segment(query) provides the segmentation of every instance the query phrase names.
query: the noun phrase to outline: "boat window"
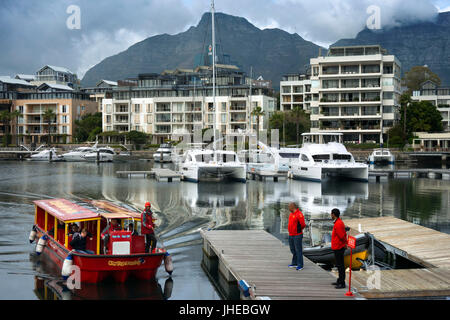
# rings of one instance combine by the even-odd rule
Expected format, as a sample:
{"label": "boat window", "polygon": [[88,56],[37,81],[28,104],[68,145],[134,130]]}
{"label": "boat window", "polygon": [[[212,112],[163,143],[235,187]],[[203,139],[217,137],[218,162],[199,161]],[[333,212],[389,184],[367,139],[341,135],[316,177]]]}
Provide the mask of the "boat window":
{"label": "boat window", "polygon": [[212,159],[212,154],[198,154],[200,155],[196,155],[195,158],[197,162],[206,162],[206,163],[211,161]]}
{"label": "boat window", "polygon": [[314,155],[313,158],[315,162],[321,162],[326,160],[330,160],[330,155],[326,154],[322,155]]}
{"label": "boat window", "polygon": [[345,160],[350,161],[351,159],[351,155],[343,154],[333,154],[333,159],[336,160]]}
{"label": "boat window", "polygon": [[299,157],[299,153],[279,153],[279,154],[282,158],[289,159],[298,159]]}
{"label": "boat window", "polygon": [[105,149],[101,149],[100,152],[102,153],[109,154],[113,154],[115,153],[111,150]]}
{"label": "boat window", "polygon": [[222,154],[222,161],[223,163],[232,162],[236,162],[236,158],[234,154]]}
{"label": "boat window", "polygon": [[308,157],[304,154],[301,154],[301,160],[305,162],[309,162],[309,161]]}

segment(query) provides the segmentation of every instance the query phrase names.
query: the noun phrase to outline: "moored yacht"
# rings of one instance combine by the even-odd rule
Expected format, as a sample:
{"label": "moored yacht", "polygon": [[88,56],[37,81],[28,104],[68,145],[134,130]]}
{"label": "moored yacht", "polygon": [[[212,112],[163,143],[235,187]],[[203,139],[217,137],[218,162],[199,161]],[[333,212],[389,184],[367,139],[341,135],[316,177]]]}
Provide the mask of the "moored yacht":
{"label": "moored yacht", "polygon": [[78,162],[85,161],[84,156],[96,150],[96,145],[92,147],[80,147],[70,151],[62,155],[65,161],[72,162]]}
{"label": "moored yacht", "polygon": [[389,149],[374,149],[373,153],[369,156],[368,161],[371,164],[381,163],[390,164],[394,164],[395,160],[395,156],[391,153]]}
{"label": "moored yacht", "polygon": [[359,181],[368,182],[368,165],[355,162],[353,155],[349,153],[342,143],[343,134],[339,133],[309,133],[303,135],[303,146],[298,160],[292,163],[289,176],[294,179],[301,179],[320,182],[327,177],[336,177]]}
{"label": "moored yacht", "polygon": [[114,149],[113,149],[109,147],[102,147],[97,149],[96,149],[84,155],[83,157],[86,161],[93,162],[113,162],[115,154]]}
{"label": "moored yacht", "polygon": [[31,161],[45,161],[58,162],[63,161],[65,160],[61,157],[63,156],[58,155],[55,148],[50,148],[52,149],[47,149],[39,152],[39,153],[31,155],[30,158]]}
{"label": "moored yacht", "polygon": [[180,164],[179,165],[179,170],[185,181],[197,182],[206,181],[222,181],[227,179],[246,183],[246,165],[240,162],[236,153],[232,151],[210,150],[201,149],[201,150],[192,149],[187,151],[186,151]]}
{"label": "moored yacht", "polygon": [[158,150],[157,148],[157,150],[153,156],[154,161],[158,163],[168,163],[172,162],[172,154],[173,148],[171,144],[162,144]]}

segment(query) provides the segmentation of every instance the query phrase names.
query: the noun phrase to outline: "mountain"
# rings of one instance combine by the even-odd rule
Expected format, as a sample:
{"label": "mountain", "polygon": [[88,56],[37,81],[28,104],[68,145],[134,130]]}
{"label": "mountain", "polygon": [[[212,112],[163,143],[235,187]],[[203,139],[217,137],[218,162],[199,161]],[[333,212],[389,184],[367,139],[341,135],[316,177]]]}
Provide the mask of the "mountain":
{"label": "mountain", "polygon": [[403,73],[410,70],[414,66],[421,66],[426,65],[441,78],[443,85],[450,85],[450,12],[444,12],[439,14],[433,22],[428,22],[413,24],[382,30],[375,31],[367,29],[362,31],[353,39],[344,39],[340,40],[331,46],[340,46],[370,44],[379,44],[386,49],[391,54],[396,55],[401,62]]}
{"label": "mountain", "polygon": [[[310,58],[318,56],[319,46],[302,38],[297,34],[293,34],[277,29],[268,29],[262,30],[249,23],[246,19],[221,13],[216,13],[216,36],[220,51],[227,56],[249,75],[252,66],[255,78],[261,75],[267,80],[272,80],[274,87],[278,87],[282,76],[287,73],[305,72],[305,66],[309,64]],[[89,70],[85,75],[81,84],[86,87],[93,86],[101,79],[120,80],[136,76],[141,73],[159,73],[167,69],[184,68],[194,68],[196,61],[211,43],[211,13],[205,13],[197,26],[189,28],[187,31],[174,35],[165,34],[151,37],[132,46],[127,50],[114,56],[107,58]],[[322,53],[326,53],[325,48]]]}

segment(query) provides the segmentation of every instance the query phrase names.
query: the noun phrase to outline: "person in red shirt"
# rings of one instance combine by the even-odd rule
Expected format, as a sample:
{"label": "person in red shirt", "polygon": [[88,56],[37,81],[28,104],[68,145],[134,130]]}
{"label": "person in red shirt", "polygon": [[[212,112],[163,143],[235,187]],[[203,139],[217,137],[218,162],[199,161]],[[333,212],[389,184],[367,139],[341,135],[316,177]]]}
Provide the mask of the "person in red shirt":
{"label": "person in red shirt", "polygon": [[292,263],[288,266],[291,268],[296,268],[297,271],[302,270],[304,266],[303,259],[303,250],[302,246],[303,236],[303,230],[306,226],[305,220],[304,216],[298,207],[297,203],[290,203],[289,206],[290,213],[289,218],[288,228],[289,236],[289,244],[292,255],[293,253]]}
{"label": "person in red shirt", "polygon": [[345,226],[343,222],[340,218],[340,213],[339,209],[333,209],[331,213],[331,217],[334,221],[334,225],[332,233],[331,247],[334,253],[336,262],[336,266],[338,269],[339,277],[336,283],[331,283],[338,289],[342,289],[346,287],[345,280],[345,270],[344,257],[345,251],[347,247],[347,235]]}
{"label": "person in red shirt", "polygon": [[153,214],[151,210],[151,206],[150,202],[145,203],[145,208],[141,215],[141,232],[146,238],[145,252],[148,253],[151,246],[151,251],[149,252],[153,252],[156,247],[157,241],[154,231],[154,226],[155,228],[154,221]]}

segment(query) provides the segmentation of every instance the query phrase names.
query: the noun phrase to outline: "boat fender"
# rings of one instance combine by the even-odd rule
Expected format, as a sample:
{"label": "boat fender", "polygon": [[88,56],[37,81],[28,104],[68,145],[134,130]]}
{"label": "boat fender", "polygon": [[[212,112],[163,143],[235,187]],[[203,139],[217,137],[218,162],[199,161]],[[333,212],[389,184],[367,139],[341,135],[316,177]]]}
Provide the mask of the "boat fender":
{"label": "boat fender", "polygon": [[70,276],[72,272],[73,258],[72,254],[69,254],[66,259],[65,259],[63,264],[61,273],[62,275],[64,280],[67,280],[69,276]]}
{"label": "boat fender", "polygon": [[244,297],[248,298],[250,295],[250,287],[248,283],[244,280],[240,280],[239,283],[240,290],[241,290],[244,296]]}
{"label": "boat fender", "polygon": [[36,238],[37,233],[36,228],[34,225],[31,231],[29,236],[29,240],[30,244],[34,242]]}
{"label": "boat fender", "polygon": [[171,256],[167,251],[164,258],[164,263],[166,272],[170,275],[172,275],[174,269],[173,267],[172,258]]}
{"label": "boat fender", "polygon": [[36,246],[36,251],[37,255],[40,255],[42,252],[47,242],[47,238],[48,239],[44,234],[39,240]]}

